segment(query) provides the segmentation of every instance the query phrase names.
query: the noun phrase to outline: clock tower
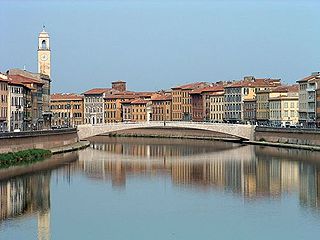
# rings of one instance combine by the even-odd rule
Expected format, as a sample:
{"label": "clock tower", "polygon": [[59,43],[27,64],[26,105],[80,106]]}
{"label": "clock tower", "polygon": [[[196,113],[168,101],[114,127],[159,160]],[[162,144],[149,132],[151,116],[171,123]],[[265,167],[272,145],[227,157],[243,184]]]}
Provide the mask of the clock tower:
{"label": "clock tower", "polygon": [[50,43],[50,38],[48,34],[45,30],[45,26],[43,26],[43,30],[40,33],[38,37],[38,73],[41,73],[49,76],[50,79],[51,75],[50,77],[51,60]]}

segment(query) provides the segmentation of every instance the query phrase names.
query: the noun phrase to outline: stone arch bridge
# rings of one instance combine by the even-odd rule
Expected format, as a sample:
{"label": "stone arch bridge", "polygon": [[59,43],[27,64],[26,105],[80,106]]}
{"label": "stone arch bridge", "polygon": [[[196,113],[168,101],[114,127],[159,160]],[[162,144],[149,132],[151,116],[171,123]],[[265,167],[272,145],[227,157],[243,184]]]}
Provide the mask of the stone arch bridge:
{"label": "stone arch bridge", "polygon": [[149,121],[151,122],[131,123],[127,123],[123,122],[119,123],[111,123],[91,125],[92,124],[78,125],[78,135],[80,140],[99,135],[109,133],[116,131],[141,128],[164,127],[164,126],[168,127],[186,129],[206,130],[207,131],[222,133],[234,137],[238,138],[241,140],[254,140],[254,134],[255,126],[249,125],[237,124],[215,123],[192,122],[174,121],[167,122],[163,122]]}

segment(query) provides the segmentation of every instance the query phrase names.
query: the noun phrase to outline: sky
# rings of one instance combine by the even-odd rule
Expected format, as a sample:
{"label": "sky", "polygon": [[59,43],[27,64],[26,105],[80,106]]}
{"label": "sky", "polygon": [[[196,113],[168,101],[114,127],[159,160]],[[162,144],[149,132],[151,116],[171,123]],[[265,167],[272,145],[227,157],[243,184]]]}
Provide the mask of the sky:
{"label": "sky", "polygon": [[4,72],[11,68],[24,68],[33,72],[37,72],[37,37],[44,24],[50,36],[52,92],[75,92],[80,93],[95,87],[110,87],[112,81],[125,80],[129,90],[141,91],[167,89],[185,83],[199,81],[239,80],[246,76],[280,78],[286,83],[292,83],[316,71],[320,71],[320,20],[319,15],[320,1],[278,0],[237,0],[229,1],[215,0],[209,1],[177,0],[125,1],[88,1],[84,0],[76,1],[0,1],[0,71]]}

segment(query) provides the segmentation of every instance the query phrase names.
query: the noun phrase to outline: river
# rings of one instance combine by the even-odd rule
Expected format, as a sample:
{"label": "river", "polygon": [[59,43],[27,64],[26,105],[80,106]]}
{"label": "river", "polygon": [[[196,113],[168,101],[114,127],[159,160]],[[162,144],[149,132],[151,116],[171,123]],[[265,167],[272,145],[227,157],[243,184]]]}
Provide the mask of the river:
{"label": "river", "polygon": [[320,235],[320,153],[300,150],[244,145],[233,143],[178,139],[96,137],[91,139],[91,146],[85,150],[53,156],[56,160],[69,160],[55,169],[45,168],[34,173],[11,177],[1,178],[0,183],[0,239],[122,239],[250,239],[317,239]]}

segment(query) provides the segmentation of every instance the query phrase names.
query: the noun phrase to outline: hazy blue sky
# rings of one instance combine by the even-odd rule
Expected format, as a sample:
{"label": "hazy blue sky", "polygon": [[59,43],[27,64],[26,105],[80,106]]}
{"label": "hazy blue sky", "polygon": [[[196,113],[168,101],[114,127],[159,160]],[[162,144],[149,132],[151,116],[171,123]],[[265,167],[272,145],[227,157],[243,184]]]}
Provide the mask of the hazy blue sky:
{"label": "hazy blue sky", "polygon": [[258,77],[281,77],[285,82],[292,83],[302,77],[320,69],[320,19],[319,15],[320,1],[273,1],[269,0],[243,1],[86,1],[0,1],[0,72],[10,68],[26,66],[29,71],[37,71],[37,37],[44,23],[51,38],[53,91],[80,92],[93,87],[109,87],[111,82],[120,79],[125,80],[131,90],[152,90],[169,88],[178,84],[195,81],[211,81],[239,79],[246,75],[254,75]]}

